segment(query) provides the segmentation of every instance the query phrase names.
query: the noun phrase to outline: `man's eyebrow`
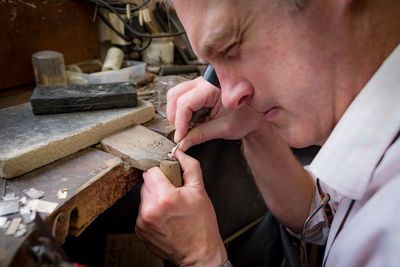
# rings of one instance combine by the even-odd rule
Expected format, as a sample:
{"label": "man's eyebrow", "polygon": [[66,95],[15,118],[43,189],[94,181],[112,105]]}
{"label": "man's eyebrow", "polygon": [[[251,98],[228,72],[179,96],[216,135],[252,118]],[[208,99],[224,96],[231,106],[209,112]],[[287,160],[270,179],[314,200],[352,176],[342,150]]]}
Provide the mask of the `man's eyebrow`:
{"label": "man's eyebrow", "polygon": [[222,47],[229,42],[232,37],[232,31],[229,29],[224,28],[226,29],[217,29],[207,32],[203,38],[202,42],[201,40],[200,46],[201,52],[207,55],[211,54],[220,48],[224,48]]}

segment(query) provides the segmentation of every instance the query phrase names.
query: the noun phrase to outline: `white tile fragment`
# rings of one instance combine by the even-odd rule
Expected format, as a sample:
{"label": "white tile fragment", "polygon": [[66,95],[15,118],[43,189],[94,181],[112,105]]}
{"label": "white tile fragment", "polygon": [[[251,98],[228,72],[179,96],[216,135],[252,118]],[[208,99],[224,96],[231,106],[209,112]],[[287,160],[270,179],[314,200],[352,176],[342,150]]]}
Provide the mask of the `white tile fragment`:
{"label": "white tile fragment", "polygon": [[5,234],[8,235],[14,235],[18,229],[19,226],[22,220],[22,218],[18,217],[14,218],[13,218],[10,225],[7,230]]}
{"label": "white tile fragment", "polygon": [[44,191],[41,191],[34,188],[30,188],[29,190],[24,190],[24,193],[30,197],[30,198],[35,199],[39,199],[43,197],[44,195]]}
{"label": "white tile fragment", "polygon": [[64,189],[60,189],[57,194],[58,199],[65,199],[67,197],[69,189],[65,188]]}
{"label": "white tile fragment", "polygon": [[29,200],[27,205],[29,206],[31,210],[33,210],[44,213],[48,213],[49,214],[53,212],[56,208],[58,204],[58,203],[41,200],[37,199],[32,199],[34,200]]}
{"label": "white tile fragment", "polygon": [[8,200],[6,201],[0,201],[0,216],[16,213],[19,211],[19,201],[17,200]]}
{"label": "white tile fragment", "polygon": [[22,206],[25,206],[26,205],[28,200],[27,199],[24,195],[23,197],[19,199],[20,202]]}
{"label": "white tile fragment", "polygon": [[8,218],[3,216],[0,216],[0,229],[2,229],[6,228],[6,223],[7,225]]}
{"label": "white tile fragment", "polygon": [[19,225],[17,230],[14,235],[16,237],[20,237],[26,234],[27,232],[27,228],[25,224],[24,223],[20,223],[20,225]]}
{"label": "white tile fragment", "polygon": [[30,207],[27,205],[21,208],[20,209],[20,213],[23,220],[24,224],[30,224],[36,217],[36,211],[34,210],[32,211]]}
{"label": "white tile fragment", "polygon": [[20,211],[21,215],[26,214],[30,214],[31,210],[29,206],[27,205],[23,207],[21,207],[19,211]]}
{"label": "white tile fragment", "polygon": [[19,198],[14,194],[16,193],[7,193],[4,197],[3,195],[3,200],[6,201],[12,200],[16,200]]}

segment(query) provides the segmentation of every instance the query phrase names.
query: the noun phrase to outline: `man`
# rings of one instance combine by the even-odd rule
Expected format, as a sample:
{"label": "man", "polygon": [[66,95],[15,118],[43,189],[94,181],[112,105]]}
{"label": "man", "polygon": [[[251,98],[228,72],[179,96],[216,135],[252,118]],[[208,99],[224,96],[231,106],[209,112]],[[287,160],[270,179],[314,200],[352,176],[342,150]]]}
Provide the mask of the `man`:
{"label": "man", "polygon": [[[200,167],[197,162],[182,152],[191,146],[215,138],[242,139],[244,154],[266,204],[277,219],[295,234],[300,234],[307,217],[320,206],[321,194],[330,195],[329,203],[334,216],[331,227],[326,213],[321,209],[306,223],[305,238],[311,242],[327,244],[324,266],[399,266],[398,252],[400,248],[400,218],[397,213],[400,202],[400,142],[396,137],[400,128],[400,18],[400,2],[395,0],[336,0],[283,1],[273,0],[206,0],[202,1],[174,0],[173,5],[186,30],[194,50],[199,57],[213,64],[221,84],[221,91],[199,78],[179,85],[168,94],[168,119],[176,125],[175,141],[183,140],[176,154],[184,172],[184,186],[180,188],[173,187],[157,167],[145,172],[141,196],[142,201],[136,227],[137,233],[155,252],[181,266],[222,266],[228,259],[219,235],[214,211],[203,186]],[[289,147],[304,147],[317,144],[323,147],[306,171],[294,158]],[[188,125],[192,112],[204,106],[212,108],[209,121],[196,127],[188,133]],[[319,179],[320,189],[316,186]]]}

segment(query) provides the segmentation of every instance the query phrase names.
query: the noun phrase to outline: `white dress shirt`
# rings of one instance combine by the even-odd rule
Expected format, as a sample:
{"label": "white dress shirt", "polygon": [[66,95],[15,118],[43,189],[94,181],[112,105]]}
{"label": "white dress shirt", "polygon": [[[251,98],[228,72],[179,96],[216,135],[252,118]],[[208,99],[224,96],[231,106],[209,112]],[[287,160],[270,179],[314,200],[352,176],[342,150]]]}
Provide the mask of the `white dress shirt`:
{"label": "white dress shirt", "polygon": [[[334,220],[328,232],[326,218],[321,210],[311,221],[307,230],[307,237],[308,241],[327,244],[325,254],[326,266],[342,266],[346,267],[355,266],[400,266],[400,137],[391,145],[400,130],[400,46],[399,44],[350,105],[315,158],[307,169],[314,177],[320,179],[322,190],[331,196],[330,204],[334,212]],[[333,240],[353,199],[355,201],[341,231],[335,240]],[[311,211],[319,205],[320,198],[317,193]]]}

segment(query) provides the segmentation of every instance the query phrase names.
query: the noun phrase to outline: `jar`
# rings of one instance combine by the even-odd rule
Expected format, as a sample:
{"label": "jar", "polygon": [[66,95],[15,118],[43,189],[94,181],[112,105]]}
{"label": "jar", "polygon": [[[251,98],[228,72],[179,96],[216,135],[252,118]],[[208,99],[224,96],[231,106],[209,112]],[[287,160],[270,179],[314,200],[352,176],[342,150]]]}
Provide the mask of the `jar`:
{"label": "jar", "polygon": [[174,47],[173,38],[171,37],[165,37],[161,38],[153,38],[151,43],[149,47],[143,51],[143,61],[149,64],[173,64],[174,58]]}

